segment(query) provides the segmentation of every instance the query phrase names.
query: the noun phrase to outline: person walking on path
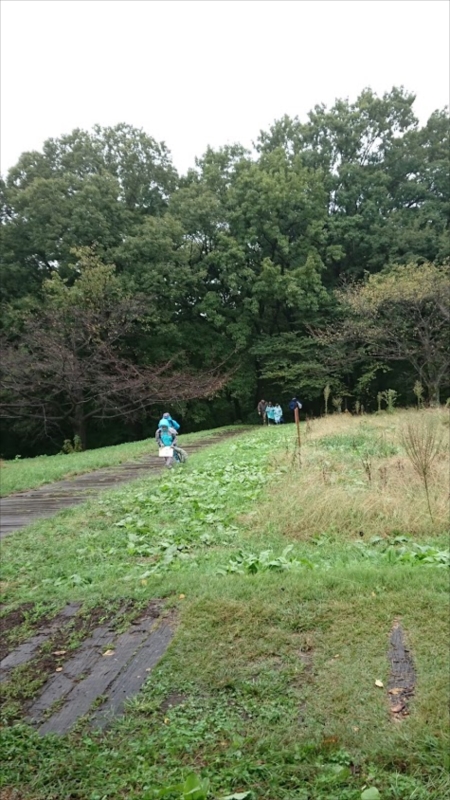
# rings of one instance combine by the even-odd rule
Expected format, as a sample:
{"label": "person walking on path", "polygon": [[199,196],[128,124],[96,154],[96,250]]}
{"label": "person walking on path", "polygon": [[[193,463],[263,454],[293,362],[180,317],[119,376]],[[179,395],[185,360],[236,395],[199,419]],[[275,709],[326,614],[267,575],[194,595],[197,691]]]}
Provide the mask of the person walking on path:
{"label": "person walking on path", "polygon": [[162,417],[159,423],[158,424],[158,428],[163,420],[167,420],[170,426],[172,427],[178,432],[180,428],[180,424],[175,420],[172,417],[169,412],[165,412],[162,416]]}
{"label": "person walking on path", "polygon": [[279,403],[277,403],[274,408],[274,418],[275,424],[279,424],[283,422],[283,412],[281,407]]}
{"label": "person walking on path", "polygon": [[266,409],[267,423],[268,425],[275,424],[275,407],[271,404],[273,403],[269,402]]}
{"label": "person walking on path", "polygon": [[289,409],[293,412],[294,418],[295,421],[295,409],[297,408],[299,413],[302,408],[302,403],[298,400],[296,396],[294,396],[290,402],[289,405]]}
{"label": "person walking on path", "polygon": [[262,425],[267,424],[267,420],[266,413],[267,405],[266,401],[263,399],[259,401],[257,408],[258,415],[262,418]]}
{"label": "person walking on path", "polygon": [[170,425],[168,420],[163,417],[160,421],[155,436],[155,438],[160,451],[164,451],[165,466],[170,469],[172,467],[174,455],[174,445],[176,445],[177,435],[176,429]]}

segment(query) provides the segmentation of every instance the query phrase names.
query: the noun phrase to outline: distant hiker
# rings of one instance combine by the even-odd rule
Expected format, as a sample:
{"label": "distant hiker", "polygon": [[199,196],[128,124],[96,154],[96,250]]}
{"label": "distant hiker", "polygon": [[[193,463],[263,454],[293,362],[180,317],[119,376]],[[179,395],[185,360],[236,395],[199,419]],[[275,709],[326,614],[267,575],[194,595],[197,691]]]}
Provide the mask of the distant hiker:
{"label": "distant hiker", "polygon": [[275,424],[275,408],[270,401],[267,406],[266,411],[267,423],[268,425]]}
{"label": "distant hiker", "polygon": [[155,436],[156,441],[160,450],[163,448],[169,448],[168,454],[163,456],[165,460],[165,466],[170,469],[173,463],[173,449],[176,444],[177,438],[177,430],[169,424],[169,421],[163,417],[160,421]]}
{"label": "distant hiker", "polygon": [[294,396],[290,402],[289,405],[289,409],[293,412],[294,418],[295,421],[295,409],[297,408],[299,412],[302,408],[302,403]]}
{"label": "distant hiker", "polygon": [[266,416],[267,402],[263,399],[259,401],[257,408],[258,415],[262,418],[262,424],[266,424],[267,421]]}
{"label": "distant hiker", "polygon": [[172,418],[169,412],[165,412],[162,417],[158,424],[158,428],[159,426],[163,420],[167,420],[170,426],[174,428],[178,432],[180,428],[180,424]]}
{"label": "distant hiker", "polygon": [[277,403],[274,408],[274,418],[275,424],[279,424],[283,422],[283,412],[281,407],[279,403]]}

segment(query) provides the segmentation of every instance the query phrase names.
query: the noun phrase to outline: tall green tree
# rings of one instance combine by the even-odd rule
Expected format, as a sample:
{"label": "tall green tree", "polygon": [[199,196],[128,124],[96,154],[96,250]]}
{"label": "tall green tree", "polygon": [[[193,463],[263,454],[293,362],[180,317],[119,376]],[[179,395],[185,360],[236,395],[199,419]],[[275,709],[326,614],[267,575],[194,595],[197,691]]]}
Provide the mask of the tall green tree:
{"label": "tall green tree", "polygon": [[281,146],[290,159],[301,157],[305,165],[324,170],[328,215],[325,240],[321,255],[327,269],[325,280],[332,287],[341,277],[362,278],[364,271],[377,272],[390,262],[409,261],[418,258],[432,260],[445,258],[448,253],[448,114],[446,110],[433,114],[424,128],[419,128],[413,112],[414,95],[395,87],[380,98],[369,89],[365,89],[353,104],[346,100],[337,100],[330,110],[324,105],[317,105],[304,122],[286,117],[274,123],[269,132],[261,132],[257,146],[260,153],[269,153]]}
{"label": "tall green tree", "polygon": [[415,260],[425,260],[442,263],[450,257],[449,221],[450,217],[450,172],[449,168],[450,136],[450,121],[447,109],[433,113],[424,127],[407,131],[405,135],[396,139],[385,156],[385,171],[390,201],[389,222],[391,243],[387,261],[405,264]]}
{"label": "tall green tree", "polygon": [[[73,247],[94,246],[107,258],[126,236],[133,233],[147,217],[159,216],[165,212],[170,194],[176,184],[177,177],[165,145],[157,143],[145,133],[122,123],[112,128],[95,127],[92,132],[77,130],[59,139],[49,139],[44,144],[42,153],[25,153],[10,171],[2,186],[3,208],[1,231],[3,256],[1,279],[4,301],[8,301],[39,289],[43,281],[55,271],[67,278],[70,265],[70,252]],[[24,274],[25,281],[15,283],[11,276],[18,273]]]}
{"label": "tall green tree", "polygon": [[439,266],[426,262],[421,265],[399,265],[375,275],[368,276],[366,281],[346,289],[339,294],[343,312],[343,321],[338,329],[325,331],[323,337],[331,345],[336,339],[346,343],[349,350],[362,345],[367,353],[378,361],[410,365],[413,373],[426,389],[430,403],[439,403],[442,387],[449,384],[450,350],[450,275],[448,266]]}

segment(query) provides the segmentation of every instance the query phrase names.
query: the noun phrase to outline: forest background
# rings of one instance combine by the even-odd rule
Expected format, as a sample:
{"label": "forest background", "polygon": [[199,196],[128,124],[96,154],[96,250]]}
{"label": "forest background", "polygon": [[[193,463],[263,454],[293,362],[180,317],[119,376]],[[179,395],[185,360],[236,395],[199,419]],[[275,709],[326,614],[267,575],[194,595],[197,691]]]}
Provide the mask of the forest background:
{"label": "forest background", "polygon": [[207,150],[183,177],[177,174],[166,145],[128,124],[84,130],[46,141],[41,152],[25,152],[1,181],[1,259],[2,349],[0,406],[3,458],[59,452],[64,439],[78,437],[84,449],[144,438],[153,434],[158,416],[169,404],[185,432],[240,422],[257,422],[256,405],[261,397],[285,405],[294,393],[302,399],[305,413],[315,416],[329,410],[360,412],[401,405],[445,402],[450,391],[449,366],[449,110],[436,110],[422,127],[414,114],[414,95],[397,86],[380,97],[365,88],[354,103],[338,99],[330,109],[319,104],[302,120],[285,116],[259,135],[251,151],[238,144]]}

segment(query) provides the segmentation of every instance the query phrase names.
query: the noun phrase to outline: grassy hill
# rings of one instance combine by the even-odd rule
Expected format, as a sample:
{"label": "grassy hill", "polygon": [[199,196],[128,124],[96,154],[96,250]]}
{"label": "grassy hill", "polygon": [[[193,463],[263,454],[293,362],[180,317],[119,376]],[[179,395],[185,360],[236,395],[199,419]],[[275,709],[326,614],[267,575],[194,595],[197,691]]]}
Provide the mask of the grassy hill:
{"label": "grassy hill", "polygon": [[[0,483],[0,496],[5,496],[13,493],[35,488],[56,481],[106,467],[115,466],[128,461],[136,460],[148,454],[157,454],[155,440],[151,438],[145,440],[80,452],[48,456],[10,460],[1,462]],[[200,440],[211,434],[210,430],[194,433],[186,434],[180,437],[180,443],[189,444]],[[214,430],[214,435],[230,429],[224,427]]]}
{"label": "grassy hill", "polygon": [[[154,598],[161,599],[178,624],[174,640],[138,695],[130,699],[125,714],[103,733],[92,731],[85,717],[67,737],[40,736],[23,722],[24,709],[46,679],[31,667],[16,669],[4,684],[2,750],[4,796],[36,800],[127,798],[131,800],[244,798],[254,800],[441,800],[450,793],[448,749],[448,569],[448,413],[441,411],[408,411],[364,417],[335,415],[302,425],[302,448],[297,451],[294,425],[260,428],[196,454],[187,464],[148,481],[139,481],[7,537],[2,548],[3,618],[22,607],[22,622],[6,634],[10,647],[24,640],[45,619],[70,602],[80,601],[84,615],[124,607],[143,608]],[[400,626],[415,674],[413,691],[401,705],[389,691],[393,681],[390,636]],[[407,452],[415,431],[432,460],[427,486]],[[198,776],[197,794],[170,787],[183,783],[190,772]],[[74,652],[80,643],[75,635],[68,645]]]}

